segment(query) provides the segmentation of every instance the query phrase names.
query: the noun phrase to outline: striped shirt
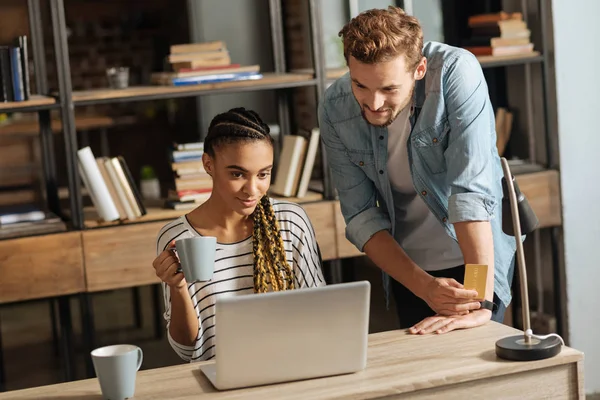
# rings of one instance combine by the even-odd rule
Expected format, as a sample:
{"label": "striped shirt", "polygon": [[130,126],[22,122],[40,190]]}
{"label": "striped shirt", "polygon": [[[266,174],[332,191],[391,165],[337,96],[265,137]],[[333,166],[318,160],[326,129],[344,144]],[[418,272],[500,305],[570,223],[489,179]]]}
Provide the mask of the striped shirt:
{"label": "striped shirt", "polygon": [[[217,243],[213,279],[207,282],[188,283],[188,289],[199,320],[199,329],[194,346],[187,346],[176,342],[169,333],[169,328],[171,313],[170,290],[168,285],[162,282],[165,308],[164,317],[167,322],[167,334],[169,342],[173,349],[183,360],[192,362],[212,359],[215,354],[215,303],[217,298],[254,293],[253,270],[253,251],[252,236],[233,244]],[[293,267],[296,277],[296,287],[312,287],[325,285],[318,248],[313,227],[303,207],[291,202],[271,199],[282,237],[288,263]],[[166,249],[171,241],[200,235],[189,223],[185,215],[163,226],[157,237],[157,255]]]}

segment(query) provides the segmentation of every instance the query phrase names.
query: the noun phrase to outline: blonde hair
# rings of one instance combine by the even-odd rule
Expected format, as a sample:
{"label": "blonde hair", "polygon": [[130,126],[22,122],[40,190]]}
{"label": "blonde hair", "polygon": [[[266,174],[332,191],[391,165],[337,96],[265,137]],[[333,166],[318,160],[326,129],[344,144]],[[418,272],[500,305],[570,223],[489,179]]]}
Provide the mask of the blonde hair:
{"label": "blonde hair", "polygon": [[[259,293],[294,289],[296,277],[294,271],[287,261],[286,254],[275,213],[268,197],[264,196],[257,205],[253,213],[253,228],[254,292]],[[212,157],[215,157],[215,148],[228,144],[243,141],[266,140],[273,146],[273,140],[268,125],[263,122],[256,112],[242,108],[235,108],[218,115],[211,122],[204,143],[204,151]]]}
{"label": "blonde hair", "polygon": [[423,41],[423,33],[420,24],[416,18],[406,14],[402,8],[390,6],[386,9],[374,9],[362,12],[343,27],[339,34],[343,41],[344,53],[347,63],[350,55],[362,63],[371,64],[389,61],[403,54],[406,58],[407,67],[409,71],[416,68],[422,57]]}
{"label": "blonde hair", "polygon": [[274,213],[272,206],[267,196],[261,199],[254,212],[253,246],[254,264],[254,288],[256,293],[263,293],[270,290],[275,291],[287,290],[295,288],[295,276],[294,272],[286,260],[286,255],[277,220]]}

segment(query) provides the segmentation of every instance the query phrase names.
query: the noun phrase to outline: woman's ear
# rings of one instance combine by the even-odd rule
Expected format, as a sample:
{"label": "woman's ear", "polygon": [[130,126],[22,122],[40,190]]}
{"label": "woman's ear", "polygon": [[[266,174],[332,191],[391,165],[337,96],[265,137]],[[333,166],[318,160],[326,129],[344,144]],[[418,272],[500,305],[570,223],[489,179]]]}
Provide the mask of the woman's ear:
{"label": "woman's ear", "polygon": [[213,173],[214,163],[212,159],[207,153],[203,153],[202,157],[202,161],[204,168],[208,175],[212,177]]}

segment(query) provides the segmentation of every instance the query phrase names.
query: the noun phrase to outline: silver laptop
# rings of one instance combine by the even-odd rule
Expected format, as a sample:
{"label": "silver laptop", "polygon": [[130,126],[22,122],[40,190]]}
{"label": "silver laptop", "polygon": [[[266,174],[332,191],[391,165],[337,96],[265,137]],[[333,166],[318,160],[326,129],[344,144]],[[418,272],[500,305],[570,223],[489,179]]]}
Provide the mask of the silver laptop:
{"label": "silver laptop", "polygon": [[216,352],[215,361],[201,364],[200,368],[216,388],[220,390],[254,386],[351,373],[364,369],[366,365],[370,301],[370,284],[367,280],[319,287],[253,295],[235,296],[217,300],[215,313],[216,323]]}

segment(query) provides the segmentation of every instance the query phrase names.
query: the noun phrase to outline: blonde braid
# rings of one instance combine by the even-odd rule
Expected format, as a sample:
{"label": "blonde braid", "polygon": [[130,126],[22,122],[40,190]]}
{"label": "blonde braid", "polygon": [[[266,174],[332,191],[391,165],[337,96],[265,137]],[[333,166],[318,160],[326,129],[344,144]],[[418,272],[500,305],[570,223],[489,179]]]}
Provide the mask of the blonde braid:
{"label": "blonde braid", "polygon": [[260,223],[257,223],[257,219],[260,219],[259,213],[262,211],[257,208],[254,212],[253,241],[253,250],[254,268],[253,272],[254,288],[256,293],[266,292],[268,288],[267,275],[264,265],[265,265],[265,259],[262,245],[263,241]]}
{"label": "blonde braid", "polygon": [[[268,282],[265,277],[269,276],[272,290],[275,291],[294,289],[295,276],[293,271],[286,260],[285,251],[277,222],[273,209],[267,196],[261,199],[254,212],[253,246],[254,260],[254,288],[256,293],[263,293],[269,290]],[[269,260],[265,259],[268,254]]]}
{"label": "blonde braid", "polygon": [[277,260],[277,264],[279,268],[279,275],[283,280],[281,286],[283,286],[285,290],[290,289],[294,289],[295,285],[295,274],[291,266],[288,264],[284,244],[280,232],[279,225],[274,212],[272,205],[267,197],[265,197],[263,209],[267,222],[265,225],[265,231],[270,243],[272,249],[271,253],[273,260]]}

